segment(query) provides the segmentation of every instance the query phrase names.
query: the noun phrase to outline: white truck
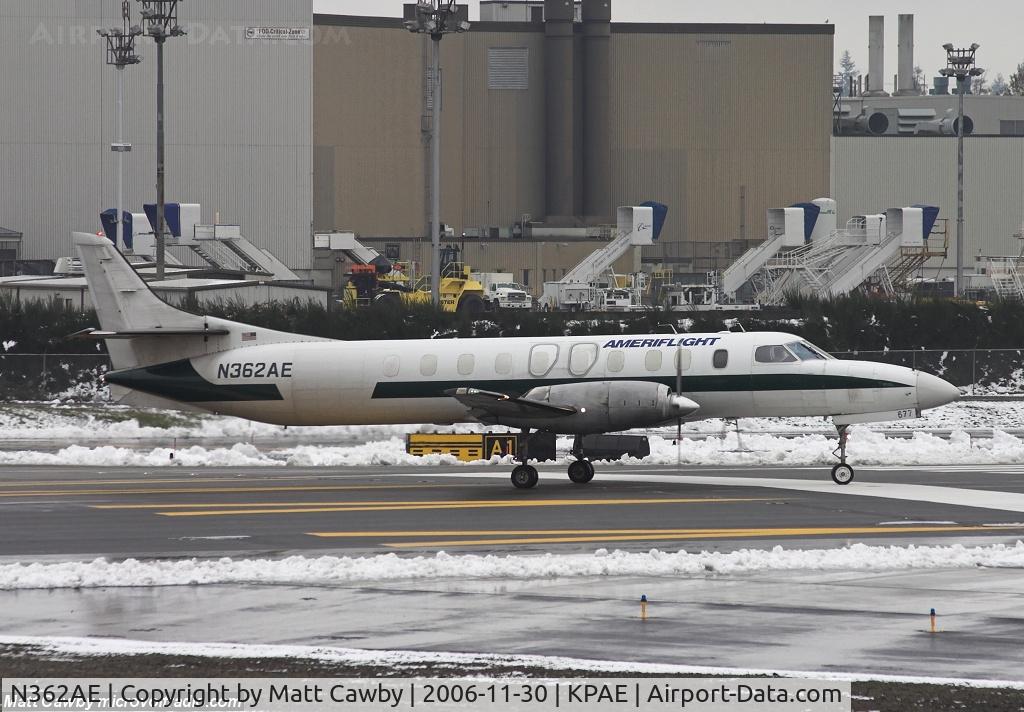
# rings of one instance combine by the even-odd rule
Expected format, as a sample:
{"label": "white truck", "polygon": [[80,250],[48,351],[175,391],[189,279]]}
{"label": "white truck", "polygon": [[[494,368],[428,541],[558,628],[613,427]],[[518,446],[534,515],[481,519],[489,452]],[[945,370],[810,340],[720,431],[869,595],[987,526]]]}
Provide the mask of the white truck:
{"label": "white truck", "polygon": [[488,310],[505,309],[531,310],[533,306],[533,299],[523,286],[515,282],[512,273],[505,272],[481,273],[471,273],[471,278],[480,282],[483,287],[483,299]]}

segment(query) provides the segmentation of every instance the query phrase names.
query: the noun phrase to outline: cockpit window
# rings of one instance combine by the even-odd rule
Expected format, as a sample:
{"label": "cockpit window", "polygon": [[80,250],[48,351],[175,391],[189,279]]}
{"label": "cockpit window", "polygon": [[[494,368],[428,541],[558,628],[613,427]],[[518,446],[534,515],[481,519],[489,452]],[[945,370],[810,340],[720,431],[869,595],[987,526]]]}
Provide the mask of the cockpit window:
{"label": "cockpit window", "polygon": [[826,360],[827,357],[809,344],[805,342],[794,342],[787,345],[802,361],[815,360]]}
{"label": "cockpit window", "polygon": [[766,345],[755,348],[755,361],[762,363],[783,363],[796,362],[798,359],[784,345]]}

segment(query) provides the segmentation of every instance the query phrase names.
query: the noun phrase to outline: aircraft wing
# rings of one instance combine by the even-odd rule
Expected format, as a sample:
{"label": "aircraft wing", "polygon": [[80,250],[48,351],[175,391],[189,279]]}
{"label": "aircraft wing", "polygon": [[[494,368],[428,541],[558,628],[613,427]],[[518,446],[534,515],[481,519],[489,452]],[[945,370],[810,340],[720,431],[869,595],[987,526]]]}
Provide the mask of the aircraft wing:
{"label": "aircraft wing", "polygon": [[444,392],[466,406],[477,416],[488,416],[492,419],[523,418],[546,418],[575,415],[578,409],[568,406],[556,405],[512,396],[502,393],[463,387],[449,390]]}

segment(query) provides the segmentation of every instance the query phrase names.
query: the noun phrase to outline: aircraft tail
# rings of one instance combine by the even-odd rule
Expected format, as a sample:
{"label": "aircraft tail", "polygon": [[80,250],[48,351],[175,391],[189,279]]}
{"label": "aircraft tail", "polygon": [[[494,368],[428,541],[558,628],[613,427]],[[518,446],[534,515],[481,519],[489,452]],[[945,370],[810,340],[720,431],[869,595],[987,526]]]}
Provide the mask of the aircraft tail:
{"label": "aircraft tail", "polygon": [[75,335],[80,338],[105,339],[115,370],[165,363],[235,347],[287,340],[306,340],[291,335],[217,318],[192,314],[171,306],[157,297],[109,239],[100,236],[75,232],[72,237],[83,265],[91,299],[102,329],[88,329]]}

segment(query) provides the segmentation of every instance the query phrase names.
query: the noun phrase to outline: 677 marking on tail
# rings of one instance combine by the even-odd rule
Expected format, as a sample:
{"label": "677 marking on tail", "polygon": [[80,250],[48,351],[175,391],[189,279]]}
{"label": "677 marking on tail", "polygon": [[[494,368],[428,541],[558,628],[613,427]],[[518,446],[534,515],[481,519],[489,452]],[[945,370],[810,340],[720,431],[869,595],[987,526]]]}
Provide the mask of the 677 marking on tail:
{"label": "677 marking on tail", "polygon": [[235,362],[218,364],[217,377],[222,379],[275,377],[288,378],[292,376],[293,362]]}

